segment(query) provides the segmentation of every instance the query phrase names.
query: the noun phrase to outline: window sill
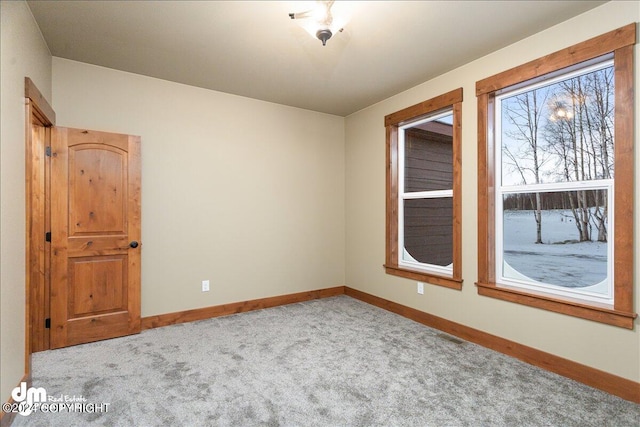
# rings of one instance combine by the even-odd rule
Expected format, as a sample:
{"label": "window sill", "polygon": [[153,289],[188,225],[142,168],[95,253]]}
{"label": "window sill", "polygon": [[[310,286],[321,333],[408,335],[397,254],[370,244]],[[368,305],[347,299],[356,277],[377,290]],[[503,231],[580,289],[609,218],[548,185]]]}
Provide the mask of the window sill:
{"label": "window sill", "polygon": [[616,310],[611,306],[596,303],[590,304],[580,301],[568,299],[562,299],[558,297],[531,291],[524,291],[520,289],[504,285],[498,285],[494,283],[483,283],[477,282],[478,294],[503,300],[573,316],[628,329],[633,329],[635,319],[638,314]]}
{"label": "window sill", "polygon": [[462,289],[463,280],[419,271],[402,268],[385,264],[384,267],[387,274],[410,279],[448,288],[460,290]]}

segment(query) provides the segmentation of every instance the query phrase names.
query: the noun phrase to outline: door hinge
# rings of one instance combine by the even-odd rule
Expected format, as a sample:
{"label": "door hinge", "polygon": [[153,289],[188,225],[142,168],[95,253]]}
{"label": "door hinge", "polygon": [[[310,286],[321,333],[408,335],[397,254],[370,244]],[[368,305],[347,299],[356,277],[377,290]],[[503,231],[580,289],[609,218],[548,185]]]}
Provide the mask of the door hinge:
{"label": "door hinge", "polygon": [[51,146],[47,146],[45,149],[45,152],[46,156],[51,157],[52,155],[52,153]]}
{"label": "door hinge", "polygon": [[50,329],[51,327],[51,320],[50,318],[46,318],[45,321],[45,328]]}
{"label": "door hinge", "polygon": [[46,232],[45,235],[45,242],[51,242],[51,232]]}

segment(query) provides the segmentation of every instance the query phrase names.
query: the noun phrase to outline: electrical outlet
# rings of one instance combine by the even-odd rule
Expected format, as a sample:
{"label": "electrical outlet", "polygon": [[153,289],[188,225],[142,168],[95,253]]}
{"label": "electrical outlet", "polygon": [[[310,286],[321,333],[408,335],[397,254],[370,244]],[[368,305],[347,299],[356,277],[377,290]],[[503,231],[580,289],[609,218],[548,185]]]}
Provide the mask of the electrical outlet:
{"label": "electrical outlet", "polygon": [[210,289],[210,284],[209,280],[203,280],[202,283],[202,292],[208,292]]}
{"label": "electrical outlet", "polygon": [[420,294],[424,294],[424,283],[420,282],[417,282],[417,293]]}

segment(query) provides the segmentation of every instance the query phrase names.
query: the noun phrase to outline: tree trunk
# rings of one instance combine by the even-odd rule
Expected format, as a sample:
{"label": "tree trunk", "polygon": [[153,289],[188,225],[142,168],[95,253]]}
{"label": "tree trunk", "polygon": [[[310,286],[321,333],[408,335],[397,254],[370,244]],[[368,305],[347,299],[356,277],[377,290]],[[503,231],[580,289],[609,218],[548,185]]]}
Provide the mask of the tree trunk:
{"label": "tree trunk", "polygon": [[536,192],[535,202],[536,201],[535,209],[536,231],[536,244],[542,244],[542,236],[541,231],[542,227],[541,208],[541,194]]}

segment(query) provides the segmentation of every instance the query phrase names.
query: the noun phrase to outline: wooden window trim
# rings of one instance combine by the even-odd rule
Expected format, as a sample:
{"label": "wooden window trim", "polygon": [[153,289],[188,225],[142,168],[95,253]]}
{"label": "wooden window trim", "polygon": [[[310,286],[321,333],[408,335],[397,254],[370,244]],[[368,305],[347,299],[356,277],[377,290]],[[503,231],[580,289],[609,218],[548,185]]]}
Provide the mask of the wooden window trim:
{"label": "wooden window trim", "polygon": [[[391,114],[385,117],[386,139],[386,257],[384,266],[386,273],[401,277],[459,290],[462,288],[462,257],[461,216],[462,212],[461,193],[461,133],[463,89],[459,88],[454,90]],[[403,124],[448,108],[452,108],[453,114],[453,264],[453,273],[451,277],[406,268],[398,266],[398,210],[397,206],[398,190],[398,127]]]}
{"label": "wooden window trim", "polygon": [[[625,328],[632,329],[637,315],[633,310],[633,186],[628,185],[634,178],[633,133],[634,100],[633,95],[633,46],[636,41],[636,23],[628,25],[477,82],[476,91],[478,106],[478,279],[476,283],[478,294]],[[615,132],[616,136],[615,153],[615,191],[614,276],[614,306],[574,300],[497,284],[495,270],[495,218],[494,141],[489,135],[494,133],[493,105],[496,91],[609,53],[614,53],[615,85]],[[632,108],[617,108],[628,105]]]}

